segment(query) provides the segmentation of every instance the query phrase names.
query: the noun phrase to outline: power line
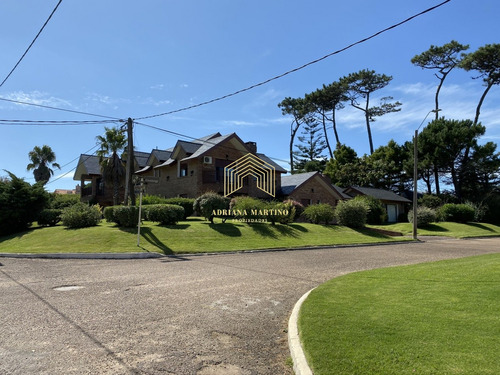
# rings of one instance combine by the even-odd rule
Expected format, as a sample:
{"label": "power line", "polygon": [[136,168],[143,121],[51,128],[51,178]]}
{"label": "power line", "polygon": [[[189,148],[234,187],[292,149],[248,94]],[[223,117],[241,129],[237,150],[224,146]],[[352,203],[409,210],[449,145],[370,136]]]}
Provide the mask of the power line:
{"label": "power line", "polygon": [[54,110],[72,113],[85,115],[103,118],[111,119],[119,121],[126,121],[121,119],[114,117],[86,112],[67,109],[51,106],[44,105],[10,99],[0,97],[0,101],[10,102],[11,103],[32,106],[37,107]]}
{"label": "power line", "polygon": [[[59,177],[55,179],[51,180],[50,180],[44,185],[48,185],[61,179],[69,173],[75,170],[82,164],[91,157],[93,156],[93,155],[96,151],[94,149],[100,146],[97,144],[79,156],[75,158],[69,162],[60,167],[61,170],[68,165],[72,163],[81,157],[81,155],[88,155],[84,160],[76,165],[75,167],[64,173]],[[88,153],[93,150],[94,150],[89,156]]]}
{"label": "power line", "polygon": [[258,83],[231,93],[206,101],[193,105],[170,111],[152,115],[136,118],[136,120],[141,120],[168,115],[192,109],[223,100],[228,98],[253,89],[262,86],[275,80],[279,79],[303,69],[311,65],[315,64],[332,56],[345,51],[355,46],[363,43],[404,24],[418,17],[434,10],[442,6],[451,1],[452,0],[446,0],[441,3],[436,5],[410,17],[402,21],[377,32],[365,38],[351,44],[345,47],[330,53],[324,56],[309,62],[298,67]]}
{"label": "power line", "polygon": [[35,42],[46,26],[58,8],[62,1],[63,0],[59,0],[58,4],[56,6],[37,34],[23,54],[9,73],[0,84],[1,88],[18,66]]}
{"label": "power line", "polygon": [[91,121],[67,120],[62,121],[58,120],[17,120],[19,119],[12,120],[0,119],[0,125],[29,126],[69,126],[88,125],[99,124],[118,123],[120,120],[95,120]]}
{"label": "power line", "polygon": [[[134,124],[140,125],[170,134],[180,137],[192,140],[199,141],[199,138],[194,137],[190,136],[180,133],[161,128],[151,125],[140,122],[138,122],[134,121]],[[234,150],[237,148],[226,146],[222,146],[209,140],[204,140],[203,143],[207,143],[216,146],[230,150]],[[290,162],[286,160],[281,159],[269,156],[268,157],[273,160],[274,160],[288,164],[290,164]]]}

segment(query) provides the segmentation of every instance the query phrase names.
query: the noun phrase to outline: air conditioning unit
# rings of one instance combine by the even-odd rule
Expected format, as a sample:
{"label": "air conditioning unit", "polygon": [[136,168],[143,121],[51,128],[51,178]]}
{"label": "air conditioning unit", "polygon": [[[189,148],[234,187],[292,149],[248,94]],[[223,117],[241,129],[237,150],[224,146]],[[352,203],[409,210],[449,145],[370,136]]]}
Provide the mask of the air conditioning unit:
{"label": "air conditioning unit", "polygon": [[212,164],[212,157],[210,156],[204,156],[203,159],[203,163],[206,164]]}

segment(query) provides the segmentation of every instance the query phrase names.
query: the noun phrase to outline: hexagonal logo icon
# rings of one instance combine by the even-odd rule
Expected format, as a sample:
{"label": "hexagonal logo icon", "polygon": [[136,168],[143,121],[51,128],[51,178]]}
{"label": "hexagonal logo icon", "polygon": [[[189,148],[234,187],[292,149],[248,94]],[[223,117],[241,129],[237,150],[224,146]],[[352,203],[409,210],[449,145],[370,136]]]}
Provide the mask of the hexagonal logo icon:
{"label": "hexagonal logo icon", "polygon": [[228,196],[233,193],[234,193],[243,187],[243,179],[248,176],[252,176],[256,178],[257,188],[274,197],[276,193],[275,172],[274,166],[252,154],[248,153],[230,164],[224,168],[224,196]]}

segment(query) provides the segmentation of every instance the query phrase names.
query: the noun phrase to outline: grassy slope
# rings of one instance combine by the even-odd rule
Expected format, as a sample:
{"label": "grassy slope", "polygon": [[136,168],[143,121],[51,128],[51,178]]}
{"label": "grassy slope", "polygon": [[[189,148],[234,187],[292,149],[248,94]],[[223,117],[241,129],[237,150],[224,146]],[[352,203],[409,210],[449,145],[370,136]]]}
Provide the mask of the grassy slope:
{"label": "grassy slope", "polygon": [[500,253],[469,258],[355,273],[334,279],[324,284],[311,293],[302,308],[299,319],[299,327],[307,356],[315,374],[354,374],[359,375],[390,374],[500,374],[500,362],[498,358],[498,339],[500,335],[500,288]]}
{"label": "grassy slope", "polygon": [[[500,236],[500,226],[484,223],[469,223],[465,224],[450,222],[441,222],[432,224],[424,228],[418,228],[418,235],[445,236],[461,238],[485,236]],[[378,225],[371,225],[368,227],[378,228],[402,233],[405,235],[412,235],[412,224],[408,223],[396,223],[398,224]]]}
{"label": "grassy slope", "polygon": [[163,252],[167,254],[180,253],[210,252],[253,249],[329,245],[369,243],[398,240],[402,238],[393,238],[365,230],[356,231],[345,227],[316,225],[306,223],[272,226],[268,224],[220,223],[212,224],[196,218],[192,218],[175,226],[162,227],[150,222],[145,222],[141,232],[141,248],[137,248],[137,229],[121,229],[113,225],[103,222],[99,226],[74,230],[59,226],[48,228],[38,228],[15,235],[0,238],[0,252],[33,253],[68,252],[135,252],[140,250]]}

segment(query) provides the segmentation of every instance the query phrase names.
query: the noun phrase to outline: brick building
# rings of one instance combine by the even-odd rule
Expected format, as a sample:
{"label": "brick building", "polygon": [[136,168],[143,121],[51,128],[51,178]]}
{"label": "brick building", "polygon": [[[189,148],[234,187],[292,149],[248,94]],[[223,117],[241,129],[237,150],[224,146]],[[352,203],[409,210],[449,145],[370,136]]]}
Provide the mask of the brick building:
{"label": "brick building", "polygon": [[308,173],[303,173],[285,176],[282,177],[280,195],[285,199],[292,199],[306,206],[313,204],[323,203],[327,203],[334,207],[337,205],[338,201],[346,199],[350,199],[350,197],[344,194],[341,189],[335,187],[327,177],[318,172],[306,172]]}

